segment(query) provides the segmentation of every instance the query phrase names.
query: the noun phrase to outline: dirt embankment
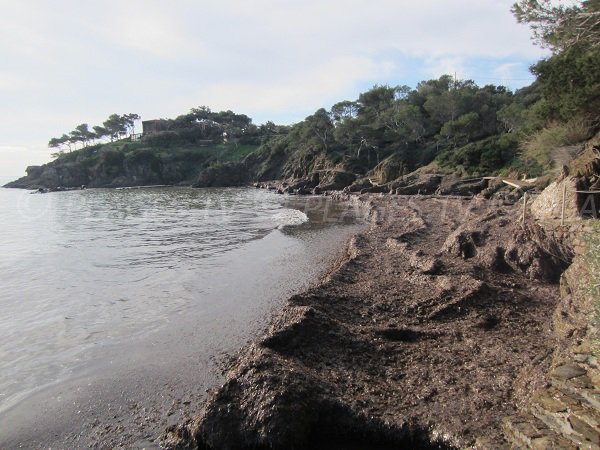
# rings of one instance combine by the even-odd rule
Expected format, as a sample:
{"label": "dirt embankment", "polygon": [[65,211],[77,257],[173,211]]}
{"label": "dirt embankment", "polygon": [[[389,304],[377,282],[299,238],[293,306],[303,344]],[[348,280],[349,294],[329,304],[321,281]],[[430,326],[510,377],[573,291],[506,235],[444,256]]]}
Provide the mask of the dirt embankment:
{"label": "dirt embankment", "polygon": [[461,448],[483,437],[492,442],[501,440],[501,418],[514,412],[520,399],[515,396],[515,382],[523,380],[519,389],[535,387],[550,362],[553,342],[549,321],[560,296],[555,282],[570,260],[570,251],[547,236],[533,224],[523,227],[518,221],[516,208],[492,201],[420,196],[368,197],[372,205],[372,223],[368,230],[352,239],[347,254],[319,285],[291,299],[262,340],[246,349],[229,370],[226,383],[215,392],[197,417],[167,431],[161,443],[169,448],[233,449],[376,448]]}

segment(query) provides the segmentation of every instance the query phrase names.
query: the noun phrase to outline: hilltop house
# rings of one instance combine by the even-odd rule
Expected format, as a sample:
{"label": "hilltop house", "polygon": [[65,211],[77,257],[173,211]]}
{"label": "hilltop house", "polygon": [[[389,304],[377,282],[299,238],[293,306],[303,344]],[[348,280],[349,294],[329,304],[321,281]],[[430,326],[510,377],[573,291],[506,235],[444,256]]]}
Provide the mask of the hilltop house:
{"label": "hilltop house", "polygon": [[150,120],[142,121],[142,132],[143,136],[145,136],[169,130],[168,129],[169,124],[167,120],[161,119]]}

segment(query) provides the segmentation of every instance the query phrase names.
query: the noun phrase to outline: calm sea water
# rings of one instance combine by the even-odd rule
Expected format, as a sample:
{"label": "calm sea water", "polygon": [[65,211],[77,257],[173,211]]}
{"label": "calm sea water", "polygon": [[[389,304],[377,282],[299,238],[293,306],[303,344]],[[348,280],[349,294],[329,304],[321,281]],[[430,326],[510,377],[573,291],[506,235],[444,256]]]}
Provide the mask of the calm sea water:
{"label": "calm sea water", "polygon": [[[210,317],[210,322],[242,323],[257,302],[251,299],[282,299],[306,285],[308,279],[318,276],[330,262],[335,249],[349,236],[357,214],[342,205],[326,203],[322,200],[290,199],[261,190],[234,189],[146,188],[115,190],[101,189],[45,194],[32,194],[27,191],[0,189],[0,414],[40,389],[98,367],[97,348],[103,348],[103,360],[112,360],[121,350],[121,345],[143,339],[185,317],[192,322],[201,316]],[[263,315],[268,308],[263,305],[254,315]]]}

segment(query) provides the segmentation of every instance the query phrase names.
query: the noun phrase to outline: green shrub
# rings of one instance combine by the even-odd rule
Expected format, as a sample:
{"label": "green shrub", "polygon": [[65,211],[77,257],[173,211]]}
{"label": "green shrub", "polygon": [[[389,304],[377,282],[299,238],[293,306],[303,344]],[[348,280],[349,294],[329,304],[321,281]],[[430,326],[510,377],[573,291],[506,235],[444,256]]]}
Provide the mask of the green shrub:
{"label": "green shrub", "polygon": [[535,161],[545,172],[559,167],[568,162],[574,155],[570,154],[574,149],[569,149],[568,147],[586,140],[590,134],[590,129],[584,120],[573,120],[567,123],[554,123],[526,138],[522,145],[523,151],[522,159],[526,161],[528,160]]}

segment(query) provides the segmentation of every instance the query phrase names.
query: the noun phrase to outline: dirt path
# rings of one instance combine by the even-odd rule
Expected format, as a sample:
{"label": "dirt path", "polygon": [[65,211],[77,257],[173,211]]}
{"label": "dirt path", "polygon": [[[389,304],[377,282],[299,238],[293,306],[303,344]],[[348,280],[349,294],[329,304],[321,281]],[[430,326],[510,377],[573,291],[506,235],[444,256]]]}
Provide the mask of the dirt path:
{"label": "dirt path", "polygon": [[482,437],[492,442],[501,440],[500,420],[513,412],[518,402],[519,376],[535,384],[537,374],[547,365],[553,343],[549,320],[559,298],[558,287],[526,276],[552,277],[551,265],[546,268],[544,261],[553,259],[543,249],[519,242],[524,232],[515,223],[516,209],[487,201],[413,196],[372,198],[373,222],[368,231],[353,237],[347,255],[321,283],[303,294],[292,297],[263,340],[249,348],[231,368],[226,384],[217,391],[197,418],[166,433],[165,445],[179,449],[191,443],[216,449],[252,448],[266,446],[273,448],[350,448],[367,444],[372,448],[448,448],[470,445]]}

